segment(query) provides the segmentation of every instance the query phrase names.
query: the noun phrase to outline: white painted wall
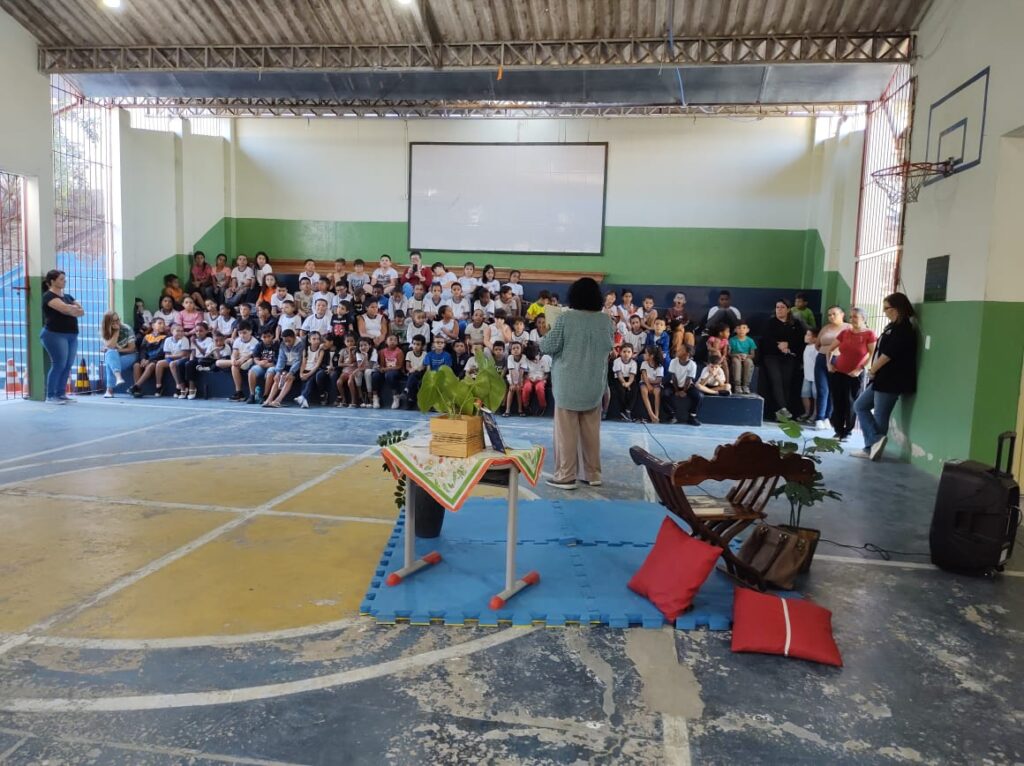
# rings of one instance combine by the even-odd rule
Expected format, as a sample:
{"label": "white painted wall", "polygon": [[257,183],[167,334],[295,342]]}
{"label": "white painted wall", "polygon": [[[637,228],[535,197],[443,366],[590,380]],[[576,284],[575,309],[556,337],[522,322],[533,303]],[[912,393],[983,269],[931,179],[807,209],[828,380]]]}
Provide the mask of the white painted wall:
{"label": "white painted wall", "polygon": [[656,119],[555,120],[464,120],[429,121],[252,119],[236,119],[232,159],[235,217],[365,221],[406,221],[407,208],[408,141],[609,141],[609,156],[606,224],[616,226],[707,227],[801,229],[814,225],[817,205],[812,119],[729,120],[660,118]]}
{"label": "white painted wall", "polygon": [[28,177],[29,263],[30,274],[39,275],[52,266],[54,259],[54,237],[50,94],[48,78],[37,72],[36,40],[5,12],[0,11],[0,105],[0,169]]}
{"label": "white painted wall", "polygon": [[185,253],[215,224],[228,214],[228,192],[226,184],[226,141],[222,138],[190,134],[187,125],[178,133],[130,128],[128,113],[122,110],[119,116],[121,199],[120,207],[123,275],[130,279],[173,255]]}
{"label": "white painted wall", "polygon": [[860,180],[862,171],[864,134],[863,129],[833,136],[817,144],[815,148],[815,157],[819,167],[817,206],[814,212],[814,223],[820,234],[825,250],[825,270],[838,271],[852,290],[854,274],[854,254],[856,242],[859,207]]}
{"label": "white painted wall", "polygon": [[[991,67],[982,164],[923,189],[918,203],[908,206],[902,277],[909,297],[915,301],[922,299],[925,264],[928,257],[951,254],[947,300],[1024,301],[1024,267],[1018,249],[1007,248],[992,239],[1000,172],[1014,162],[1014,144],[999,139],[1024,125],[1024,102],[1019,81],[1024,70],[1024,50],[1019,41],[1024,25],[1024,4],[1018,0],[937,0],[919,28],[917,48],[922,55],[914,69],[919,78],[912,149],[912,159],[924,159],[930,105],[986,67]],[[1024,197],[1018,197],[1017,210],[1021,211]],[[1021,228],[1015,237],[1020,241]]]}
{"label": "white painted wall", "polygon": [[131,129],[126,112],[119,114],[122,252],[124,277],[131,279],[141,272],[179,252],[178,221],[179,209],[176,190],[176,174],[175,145],[179,138],[173,133]]}

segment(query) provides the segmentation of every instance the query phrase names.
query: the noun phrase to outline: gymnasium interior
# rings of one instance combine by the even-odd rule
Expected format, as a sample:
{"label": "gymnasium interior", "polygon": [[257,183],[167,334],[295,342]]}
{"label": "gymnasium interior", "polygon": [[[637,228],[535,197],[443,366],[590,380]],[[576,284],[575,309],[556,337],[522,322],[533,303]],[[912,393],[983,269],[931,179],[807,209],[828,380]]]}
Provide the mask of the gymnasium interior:
{"label": "gymnasium interior", "polygon": [[[1006,0],[0,0],[0,474],[0,764],[1018,764],[1024,762],[1024,551],[1015,551],[1022,463],[1024,332],[1024,98],[1023,3]],[[903,294],[913,309],[915,387],[900,394],[875,450],[858,424],[842,442],[812,422],[794,425],[806,371],[796,366],[786,415],[758,358],[750,394],[704,395],[699,424],[611,408],[600,425],[601,481],[554,487],[554,398],[493,419],[507,453],[487,426],[489,452],[431,461],[454,494],[444,497],[419,473],[437,418],[388,381],[372,406],[336,408],[334,387],[274,409],[246,402],[268,393],[203,367],[193,396],[108,382],[104,315],[116,311],[125,327],[158,310],[166,287],[190,283],[197,257],[265,255],[279,284],[298,297],[303,269],[375,271],[383,254],[402,275],[415,251],[455,277],[491,264],[502,286],[518,271],[523,305],[566,304],[581,277],[664,314],[682,293],[702,366],[717,328],[709,323],[726,290],[757,343],[799,294],[821,331],[835,306],[882,338]],[[778,443],[773,460],[812,450],[804,464],[827,491],[795,518],[817,536],[803,568],[784,583],[734,563],[759,529],[792,523],[789,489],[745,461],[725,471],[726,456]],[[714,555],[684,606],[671,613],[636,584],[660,548],[666,527]],[[79,305],[76,348],[57,401],[47,401],[53,358],[45,346],[55,270]],[[996,557],[974,567],[947,565],[938,553],[946,510],[961,551],[987,541],[970,514],[1000,523]],[[763,500],[718,548],[699,508],[726,494],[735,507],[749,492]],[[421,534],[414,492],[440,509],[439,534]],[[797,623],[811,613],[827,656],[809,649]],[[745,598],[760,599],[771,619],[741,615]]]}

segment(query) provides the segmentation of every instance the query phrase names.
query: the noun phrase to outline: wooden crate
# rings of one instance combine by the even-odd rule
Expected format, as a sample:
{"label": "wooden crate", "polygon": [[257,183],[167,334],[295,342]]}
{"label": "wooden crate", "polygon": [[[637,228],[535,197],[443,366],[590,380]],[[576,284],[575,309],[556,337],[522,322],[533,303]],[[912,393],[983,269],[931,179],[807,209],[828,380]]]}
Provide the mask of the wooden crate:
{"label": "wooden crate", "polygon": [[454,419],[443,416],[438,416],[430,419],[430,428],[432,436],[429,449],[430,453],[437,456],[468,457],[484,449],[483,428],[482,418],[478,416],[464,416]]}

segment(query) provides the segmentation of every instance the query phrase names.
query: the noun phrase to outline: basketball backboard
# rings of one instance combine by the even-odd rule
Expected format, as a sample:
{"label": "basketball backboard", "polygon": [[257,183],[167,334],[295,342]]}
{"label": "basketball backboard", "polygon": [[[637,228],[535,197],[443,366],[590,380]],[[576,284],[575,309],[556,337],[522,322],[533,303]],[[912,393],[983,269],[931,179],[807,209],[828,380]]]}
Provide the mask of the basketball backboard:
{"label": "basketball backboard", "polygon": [[[952,175],[981,164],[983,140],[988,98],[989,68],[986,68],[931,104],[928,115],[928,128],[925,160],[929,162],[942,162],[953,159]],[[924,181],[925,185],[935,183],[947,176],[937,175]]]}

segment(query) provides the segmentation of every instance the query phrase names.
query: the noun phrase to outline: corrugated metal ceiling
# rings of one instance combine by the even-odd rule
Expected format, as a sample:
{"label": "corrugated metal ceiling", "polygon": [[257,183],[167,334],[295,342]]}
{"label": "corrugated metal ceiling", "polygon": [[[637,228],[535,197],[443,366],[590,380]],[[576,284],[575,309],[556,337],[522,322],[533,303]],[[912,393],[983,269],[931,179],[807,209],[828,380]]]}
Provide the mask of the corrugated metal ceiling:
{"label": "corrugated metal ceiling", "polygon": [[97,0],[0,0],[0,7],[20,22],[45,46],[208,45],[213,44],[359,44],[424,42],[428,33],[415,4],[427,4],[442,42],[562,40],[663,37],[670,6],[674,6],[673,31],[676,37],[776,34],[833,34],[875,32],[905,32],[915,28],[932,0],[633,0],[416,0],[410,7],[391,0],[124,0],[121,10],[109,11]]}

